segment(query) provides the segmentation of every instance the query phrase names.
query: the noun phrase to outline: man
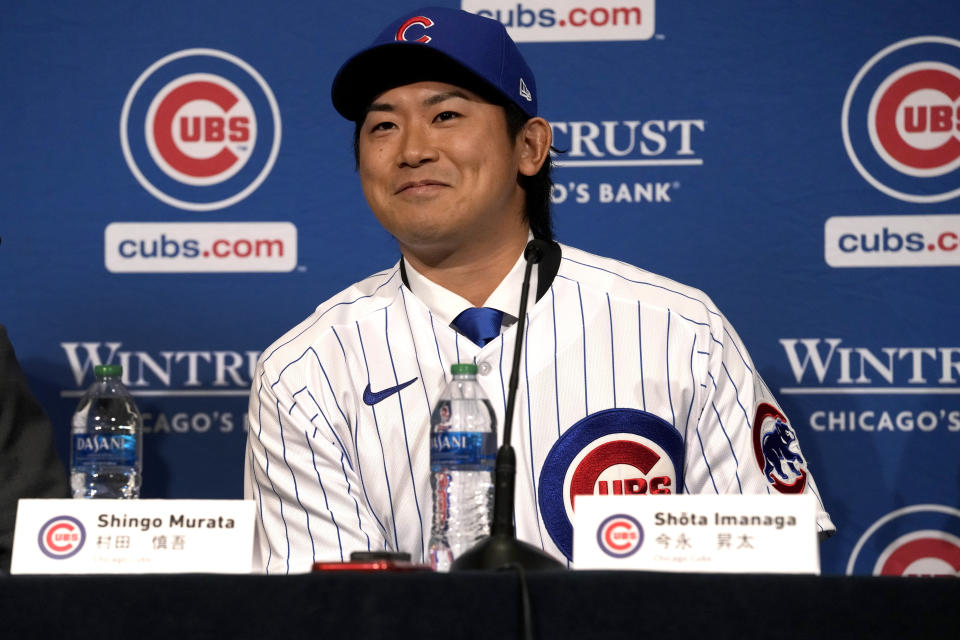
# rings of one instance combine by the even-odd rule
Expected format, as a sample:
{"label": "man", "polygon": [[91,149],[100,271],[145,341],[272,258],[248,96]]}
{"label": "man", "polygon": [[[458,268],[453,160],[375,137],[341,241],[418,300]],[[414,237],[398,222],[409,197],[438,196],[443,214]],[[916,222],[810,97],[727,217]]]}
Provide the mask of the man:
{"label": "man", "polygon": [[18,500],[22,498],[69,498],[70,494],[65,469],[54,449],[53,436],[49,418],[30,390],[28,381],[18,362],[5,327],[0,324],[0,573],[9,572]]}
{"label": "man", "polygon": [[[381,224],[398,240],[401,261],[334,296],[262,354],[252,392],[244,494],[258,504],[256,563],[271,573],[307,571],[312,561],[347,559],[354,550],[399,550],[425,562],[431,515],[428,466],[430,414],[454,362],[477,362],[480,381],[502,426],[527,240],[533,236],[552,241],[549,217],[549,124],[539,117],[534,76],[500,23],[456,10],[423,9],[402,16],[340,69],[331,89],[335,108],[356,124],[355,154],[365,197]],[[562,560],[571,558],[573,495],[587,493],[818,493],[788,422],[754,368],[738,336],[704,293],[636,268],[551,242],[551,250],[535,271],[522,356],[513,443],[517,451],[516,521],[518,536]],[[463,317],[483,313],[492,330],[475,336]],[[817,528],[829,533],[834,527],[821,507]]]}

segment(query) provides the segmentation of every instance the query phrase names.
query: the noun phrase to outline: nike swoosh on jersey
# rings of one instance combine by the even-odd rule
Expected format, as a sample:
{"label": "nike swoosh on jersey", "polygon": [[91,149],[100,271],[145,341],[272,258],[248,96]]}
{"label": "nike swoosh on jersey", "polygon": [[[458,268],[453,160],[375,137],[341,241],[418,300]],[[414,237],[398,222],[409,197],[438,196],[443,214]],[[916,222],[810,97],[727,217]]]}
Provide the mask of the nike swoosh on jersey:
{"label": "nike swoosh on jersey", "polygon": [[365,404],[372,406],[403,389],[416,381],[418,378],[416,377],[408,381],[395,386],[376,392],[372,392],[369,382],[363,392],[363,400]]}

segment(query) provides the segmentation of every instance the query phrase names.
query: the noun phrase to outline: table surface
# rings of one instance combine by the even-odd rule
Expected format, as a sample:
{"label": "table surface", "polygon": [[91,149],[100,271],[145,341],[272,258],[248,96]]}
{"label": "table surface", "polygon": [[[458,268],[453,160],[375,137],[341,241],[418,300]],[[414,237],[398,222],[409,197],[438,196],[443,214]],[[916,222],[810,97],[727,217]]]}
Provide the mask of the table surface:
{"label": "table surface", "polygon": [[[383,637],[450,638],[521,638],[521,577],[514,571],[448,574],[336,572],[288,576],[182,574],[126,576],[0,576],[0,636],[10,638],[55,637],[66,632],[100,640],[160,638],[379,638]],[[960,580],[952,578],[909,578],[775,575],[679,574],[632,572],[562,571],[526,574],[535,638],[711,638],[960,638]]]}

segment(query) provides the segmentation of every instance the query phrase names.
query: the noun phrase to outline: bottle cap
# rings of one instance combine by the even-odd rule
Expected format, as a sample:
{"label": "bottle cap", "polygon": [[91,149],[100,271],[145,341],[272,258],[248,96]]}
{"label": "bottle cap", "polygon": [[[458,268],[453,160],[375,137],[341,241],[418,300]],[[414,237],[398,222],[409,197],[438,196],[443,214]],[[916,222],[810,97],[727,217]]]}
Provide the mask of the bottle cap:
{"label": "bottle cap", "polygon": [[458,363],[451,365],[451,373],[454,375],[463,374],[467,374],[476,375],[478,371],[477,365],[473,364]]}
{"label": "bottle cap", "polygon": [[114,364],[110,365],[94,365],[94,374],[96,378],[109,377],[121,377],[123,369],[121,365]]}

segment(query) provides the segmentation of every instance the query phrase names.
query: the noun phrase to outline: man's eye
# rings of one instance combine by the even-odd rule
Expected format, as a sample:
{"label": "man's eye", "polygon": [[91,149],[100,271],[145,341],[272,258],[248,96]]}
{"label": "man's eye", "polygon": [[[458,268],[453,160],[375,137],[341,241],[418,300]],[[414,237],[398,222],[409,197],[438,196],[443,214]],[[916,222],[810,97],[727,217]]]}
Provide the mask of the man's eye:
{"label": "man's eye", "polygon": [[394,127],[394,123],[387,121],[384,121],[373,124],[370,129],[371,132],[375,132],[389,129]]}
{"label": "man's eye", "polygon": [[457,113],[452,111],[444,111],[436,115],[435,120],[443,122],[457,118],[461,115]]}

